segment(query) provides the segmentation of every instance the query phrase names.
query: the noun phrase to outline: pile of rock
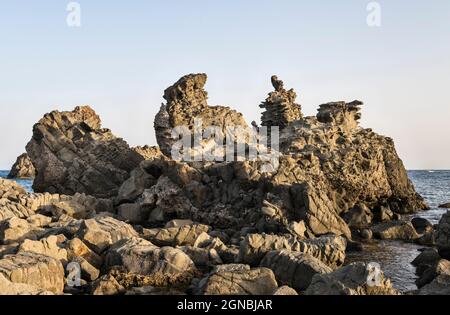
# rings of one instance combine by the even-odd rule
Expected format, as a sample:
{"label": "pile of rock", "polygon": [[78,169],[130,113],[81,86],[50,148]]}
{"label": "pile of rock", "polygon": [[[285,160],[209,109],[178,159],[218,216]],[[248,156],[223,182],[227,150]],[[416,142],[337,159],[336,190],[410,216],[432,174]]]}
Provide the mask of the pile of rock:
{"label": "pile of rock", "polygon": [[268,98],[259,107],[265,109],[262,115],[261,121],[261,125],[269,127],[272,126],[276,126],[282,129],[284,128],[292,122],[296,121],[302,118],[301,105],[295,103],[297,96],[293,89],[289,90],[290,91],[285,90],[283,81],[279,80],[277,76],[272,76],[272,84],[276,91],[269,93]]}
{"label": "pile of rock", "polygon": [[[253,160],[226,162],[197,161],[186,162],[171,160],[172,128],[184,126],[195,133],[196,119],[201,119],[203,126],[216,126],[223,131],[232,126],[247,126],[241,114],[228,108],[207,105],[206,74],[186,75],[164,92],[166,103],[155,118],[155,130],[160,149],[148,147],[131,148],[122,140],[100,126],[100,119],[90,107],[78,107],[72,112],[51,112],[35,125],[27,151],[37,171],[33,195],[9,181],[0,181],[0,275],[1,291],[40,294],[181,294],[295,294],[302,291],[311,294],[398,294],[384,276],[375,287],[367,285],[369,267],[361,264],[344,266],[347,246],[356,237],[374,232],[380,238],[418,238],[417,231],[409,222],[397,227],[401,214],[427,208],[422,198],[417,195],[391,140],[358,126],[360,102],[327,104],[320,107],[317,117],[303,117],[294,90],[286,91],[280,79],[271,78],[275,89],[264,103],[263,126],[281,126],[281,150],[277,166],[270,172],[262,170],[263,161]],[[33,275],[36,268],[43,271],[43,279],[36,279]],[[383,223],[388,227],[371,230],[373,223]]]}

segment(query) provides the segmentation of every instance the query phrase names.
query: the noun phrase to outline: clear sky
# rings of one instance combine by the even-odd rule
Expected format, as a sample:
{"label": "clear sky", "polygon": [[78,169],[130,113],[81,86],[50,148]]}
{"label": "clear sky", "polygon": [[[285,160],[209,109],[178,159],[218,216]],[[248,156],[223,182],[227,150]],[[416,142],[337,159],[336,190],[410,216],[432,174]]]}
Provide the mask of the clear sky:
{"label": "clear sky", "polygon": [[89,104],[101,115],[104,125],[133,145],[154,144],[153,119],[163,100],[163,90],[186,73],[205,72],[209,75],[207,87],[212,105],[226,105],[241,111],[248,121],[260,119],[259,104],[271,89],[270,76],[276,74],[285,81],[285,86],[296,88],[305,115],[314,115],[319,104],[331,101],[361,99],[364,103],[362,125],[394,138],[398,151],[409,169],[450,169],[450,0],[381,0],[381,27],[369,27],[366,22],[368,0],[325,1],[276,0],[133,0],[127,1],[81,0],[81,28],[69,28],[66,22],[68,0],[0,0],[0,169],[8,169],[31,137],[32,125],[45,113],[55,109],[68,110],[78,105]]}

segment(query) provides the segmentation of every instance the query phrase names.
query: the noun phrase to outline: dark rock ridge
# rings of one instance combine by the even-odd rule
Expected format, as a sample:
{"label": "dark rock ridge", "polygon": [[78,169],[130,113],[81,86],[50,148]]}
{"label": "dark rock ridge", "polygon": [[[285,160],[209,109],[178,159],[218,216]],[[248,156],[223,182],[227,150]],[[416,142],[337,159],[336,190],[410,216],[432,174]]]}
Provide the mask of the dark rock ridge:
{"label": "dark rock ridge", "polygon": [[85,193],[99,197],[111,197],[116,195],[121,184],[129,177],[129,173],[144,159],[140,154],[132,150],[124,140],[115,137],[110,130],[102,128],[99,116],[89,106],[77,107],[71,112],[64,112],[54,111],[44,116],[33,128],[33,136],[27,147],[27,151],[35,167],[37,173],[33,186],[34,192],[45,192],[65,194]]}
{"label": "dark rock ridge", "polygon": [[23,153],[18,157],[16,161],[13,165],[7,177],[9,178],[28,179],[34,178],[36,172],[31,160],[27,154]]}

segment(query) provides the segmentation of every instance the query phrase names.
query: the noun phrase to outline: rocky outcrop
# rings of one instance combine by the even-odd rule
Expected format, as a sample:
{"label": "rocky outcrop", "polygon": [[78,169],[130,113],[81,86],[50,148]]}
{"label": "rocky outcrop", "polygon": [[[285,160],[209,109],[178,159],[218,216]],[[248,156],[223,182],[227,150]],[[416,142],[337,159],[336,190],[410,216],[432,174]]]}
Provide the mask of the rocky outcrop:
{"label": "rocky outcrop", "polygon": [[9,178],[30,179],[35,177],[36,172],[31,160],[27,154],[23,153],[18,157],[16,161],[13,165],[8,175],[8,179]]}
{"label": "rocky outcrop", "polygon": [[284,87],[283,81],[279,80],[277,76],[272,76],[271,80],[275,91],[270,93],[268,97],[259,107],[265,109],[261,118],[261,125],[269,127],[274,126],[279,127],[281,130],[292,122],[299,120],[303,117],[301,110],[301,105],[295,103],[297,95],[293,89],[287,91]]}
{"label": "rocky outcrop", "polygon": [[[27,150],[37,170],[34,193],[29,193],[13,182],[0,180],[0,291],[18,292],[114,295],[119,294],[297,294],[306,290],[307,294],[396,294],[389,281],[380,272],[375,286],[369,278],[372,267],[358,263],[343,267],[347,251],[365,249],[358,241],[373,238],[413,240],[422,244],[432,244],[436,240],[441,256],[446,253],[448,234],[444,217],[436,232],[428,222],[416,218],[410,223],[399,222],[401,215],[427,207],[422,198],[416,194],[391,139],[359,126],[361,102],[335,102],[321,105],[316,117],[303,117],[294,90],[287,90],[277,77],[271,78],[275,90],[263,103],[262,127],[280,127],[279,149],[271,143],[271,152],[262,159],[241,159],[237,153],[231,161],[179,161],[171,158],[173,127],[187,128],[192,135],[198,133],[200,119],[203,127],[214,126],[222,134],[230,127],[247,127],[242,115],[226,107],[208,105],[204,74],[186,75],[164,92],[165,103],[155,119],[155,129],[160,149],[146,146],[133,148],[101,127],[99,118],[90,107],[78,107],[72,112],[53,112],[44,116],[35,127]],[[424,288],[445,277],[443,257],[426,251],[415,262]],[[203,139],[187,152],[192,158],[217,144],[217,139]],[[246,152],[264,153],[267,145],[253,142],[245,135],[235,146],[244,143]],[[273,139],[276,133],[271,131],[267,136],[258,136],[256,140]],[[224,143],[219,143],[218,157],[223,154]],[[253,122],[253,131],[264,130]],[[64,274],[63,265],[72,268]]]}
{"label": "rocky outcrop", "polygon": [[268,252],[276,250],[284,250],[308,254],[320,260],[329,266],[335,268],[342,265],[345,259],[346,241],[342,237],[332,236],[324,236],[320,238],[300,241],[290,236],[284,236],[261,234],[250,234],[241,242],[238,261],[252,265],[258,265]]}
{"label": "rocky outcrop", "polygon": [[363,263],[354,263],[328,274],[316,274],[313,278],[311,284],[305,292],[306,295],[396,295],[399,293],[393,288],[389,279],[385,278],[383,273],[380,271],[378,282],[372,284],[368,282],[370,274],[370,268]]}
{"label": "rocky outcrop", "polygon": [[116,195],[121,184],[129,177],[129,173],[144,159],[141,155],[132,150],[124,140],[117,138],[107,129],[102,129],[99,116],[89,106],[77,107],[71,112],[64,112],[54,111],[44,116],[33,128],[33,135],[31,141],[26,145],[27,152],[35,167],[37,173],[33,186],[34,192],[46,192],[72,195],[78,192],[98,197],[111,197]]}
{"label": "rocky outcrop", "polygon": [[185,126],[189,130],[194,128],[195,120],[200,121],[204,127],[212,126],[219,127],[221,132],[225,133],[227,127],[231,127],[240,126],[247,127],[245,120],[241,114],[227,107],[217,106],[209,106],[207,102],[207,93],[204,89],[207,79],[207,74],[191,74],[183,77],[172,86],[165,90],[164,97],[167,103],[163,105],[155,118],[154,124],[157,142],[162,152],[168,157],[172,156],[171,152],[174,144],[178,139],[174,139],[172,135],[173,128],[181,126]]}

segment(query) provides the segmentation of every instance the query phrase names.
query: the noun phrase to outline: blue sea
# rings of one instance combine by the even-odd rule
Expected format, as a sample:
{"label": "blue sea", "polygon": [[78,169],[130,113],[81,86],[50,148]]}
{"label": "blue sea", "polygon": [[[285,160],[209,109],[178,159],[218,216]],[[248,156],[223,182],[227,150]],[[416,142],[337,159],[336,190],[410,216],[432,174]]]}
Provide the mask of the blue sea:
{"label": "blue sea", "polygon": [[[410,264],[419,253],[419,249],[424,247],[418,245],[396,241],[377,241],[373,245],[369,246],[367,251],[348,254],[348,262],[355,261],[374,262],[378,262],[381,266],[387,277],[391,279],[395,287],[401,291],[408,291],[417,289],[415,282],[416,277],[415,272],[415,268]],[[412,215],[406,218],[421,217],[428,219],[433,223],[438,223],[441,217],[447,210],[438,208],[440,204],[450,202],[450,170],[446,171],[409,171],[408,174],[414,185],[418,193],[423,196],[431,208],[431,210]],[[32,190],[32,180],[15,180],[21,185],[31,192]],[[6,178],[9,172],[7,171],[0,171],[0,177]]]}

